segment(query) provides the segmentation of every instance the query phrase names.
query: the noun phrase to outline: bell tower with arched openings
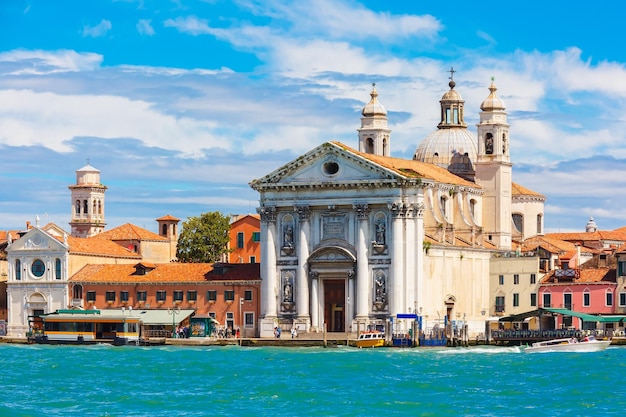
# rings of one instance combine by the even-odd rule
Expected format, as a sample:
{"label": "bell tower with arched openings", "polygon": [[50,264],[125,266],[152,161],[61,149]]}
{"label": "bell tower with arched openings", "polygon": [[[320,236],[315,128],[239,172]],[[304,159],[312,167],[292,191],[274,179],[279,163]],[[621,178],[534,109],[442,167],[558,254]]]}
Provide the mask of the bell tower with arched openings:
{"label": "bell tower with arched openings", "polygon": [[70,223],[72,236],[84,238],[94,236],[104,231],[106,225],[105,220],[105,192],[108,187],[100,184],[100,171],[94,167],[90,166],[88,161],[87,165],[81,168],[76,171],[76,184],[68,187],[71,190],[72,212]]}
{"label": "bell tower with arched openings", "polygon": [[390,156],[390,135],[391,131],[388,127],[387,111],[383,105],[378,102],[378,94],[373,83],[373,88],[370,94],[371,100],[366,104],[362,110],[361,127],[357,129],[359,137],[359,151],[365,153],[386,156]]}

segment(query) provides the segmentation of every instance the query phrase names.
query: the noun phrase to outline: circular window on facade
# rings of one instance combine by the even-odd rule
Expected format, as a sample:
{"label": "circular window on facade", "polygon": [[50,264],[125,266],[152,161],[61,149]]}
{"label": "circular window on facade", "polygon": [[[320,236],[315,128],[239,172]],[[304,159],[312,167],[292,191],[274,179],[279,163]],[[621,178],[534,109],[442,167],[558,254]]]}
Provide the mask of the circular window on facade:
{"label": "circular window on facade", "polygon": [[38,259],[33,262],[31,269],[32,273],[35,277],[41,277],[44,275],[45,271],[45,265],[43,261],[39,259]]}
{"label": "circular window on facade", "polygon": [[338,173],[339,169],[339,166],[337,162],[331,161],[332,162],[328,162],[324,163],[323,167],[323,171],[325,175],[332,176]]}

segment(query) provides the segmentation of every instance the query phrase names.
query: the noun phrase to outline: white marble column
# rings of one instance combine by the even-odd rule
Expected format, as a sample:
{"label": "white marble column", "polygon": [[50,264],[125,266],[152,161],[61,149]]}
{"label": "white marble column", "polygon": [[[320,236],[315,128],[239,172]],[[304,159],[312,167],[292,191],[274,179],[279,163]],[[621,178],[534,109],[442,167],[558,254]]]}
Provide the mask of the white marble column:
{"label": "white marble column", "polygon": [[357,321],[364,320],[368,317],[370,308],[369,301],[369,296],[371,288],[369,276],[368,259],[369,228],[368,226],[369,210],[367,204],[353,205],[356,212],[358,226],[357,245],[357,275],[356,290],[357,294],[356,307],[356,317]]}
{"label": "white marble column", "polygon": [[265,235],[266,239],[261,241],[261,296],[262,294],[260,312],[261,318],[267,318],[272,319],[277,317],[278,310],[277,295],[280,291],[277,281],[276,262],[276,245],[275,241],[276,231],[276,208],[264,206],[258,209],[261,219],[261,236]]}
{"label": "white marble column", "polygon": [[315,270],[310,272],[311,282],[311,331],[318,331],[322,330],[320,327],[320,320],[319,313],[320,309],[319,286],[319,281],[318,274]]}
{"label": "white marble column", "polygon": [[425,252],[423,248],[424,236],[424,230],[423,219],[425,207],[421,202],[416,205],[416,210],[415,231],[416,235],[415,260],[415,264],[416,272],[415,270],[416,288],[415,299],[416,303],[415,305],[418,310],[425,302],[424,297],[425,293],[424,288],[425,284],[424,279],[424,270]]}
{"label": "white marble column", "polygon": [[296,210],[299,216],[299,237],[297,245],[298,267],[296,289],[296,295],[297,317],[299,320],[303,320],[310,323],[310,312],[309,308],[311,301],[309,298],[309,286],[308,267],[309,247],[310,225],[309,217],[310,215],[310,210],[308,206],[297,206]]}
{"label": "white marble column", "polygon": [[403,268],[404,262],[404,242],[403,225],[406,208],[403,202],[392,203],[390,209],[392,216],[392,234],[391,239],[392,243],[390,249],[392,262],[388,287],[390,293],[389,302],[389,313],[392,317],[402,312],[402,305],[403,295],[405,290],[404,285],[404,272]]}

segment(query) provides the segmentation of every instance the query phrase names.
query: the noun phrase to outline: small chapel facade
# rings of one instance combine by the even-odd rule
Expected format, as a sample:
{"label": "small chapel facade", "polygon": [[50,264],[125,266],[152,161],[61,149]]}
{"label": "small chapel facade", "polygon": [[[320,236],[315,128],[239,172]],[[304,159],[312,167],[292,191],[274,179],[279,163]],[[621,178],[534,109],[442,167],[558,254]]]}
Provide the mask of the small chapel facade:
{"label": "small chapel facade", "polygon": [[441,99],[441,120],[436,131],[421,142],[412,160],[391,157],[391,136],[385,107],[379,102],[376,88],[371,91],[371,99],[363,109],[357,150],[338,142],[324,143],[269,174],[250,183],[260,194],[262,292],[260,319],[260,336],[271,336],[276,325],[301,331],[357,332],[373,326],[386,325],[401,315],[414,313],[428,320],[462,319],[472,335],[484,331],[485,314],[491,307],[489,284],[490,258],[495,251],[511,251],[513,237],[521,234],[513,222],[512,203],[520,216],[543,216],[543,196],[522,187],[530,203],[516,195],[509,152],[510,141],[505,109],[492,81],[489,95],[482,103],[477,136],[468,131],[464,119],[464,103],[451,76],[450,89]]}

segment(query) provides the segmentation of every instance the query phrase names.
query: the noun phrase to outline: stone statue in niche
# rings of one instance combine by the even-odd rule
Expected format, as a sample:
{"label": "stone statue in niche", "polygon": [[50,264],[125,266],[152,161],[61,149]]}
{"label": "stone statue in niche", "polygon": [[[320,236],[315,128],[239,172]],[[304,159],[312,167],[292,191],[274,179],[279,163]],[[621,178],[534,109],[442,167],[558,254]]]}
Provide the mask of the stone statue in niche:
{"label": "stone statue in niche", "polygon": [[283,302],[288,303],[294,302],[293,301],[293,285],[291,279],[292,278],[287,278],[284,285],[283,290]]}
{"label": "stone statue in niche", "polygon": [[285,254],[290,255],[294,252],[294,233],[292,224],[288,224],[284,226],[283,233],[283,240],[282,249]]}
{"label": "stone statue in niche", "polygon": [[385,277],[381,275],[382,276],[378,276],[375,280],[375,301],[378,302],[385,302],[386,298]]}
{"label": "stone statue in niche", "polygon": [[386,228],[385,221],[381,219],[376,222],[376,244],[379,245],[385,245],[386,243]]}

